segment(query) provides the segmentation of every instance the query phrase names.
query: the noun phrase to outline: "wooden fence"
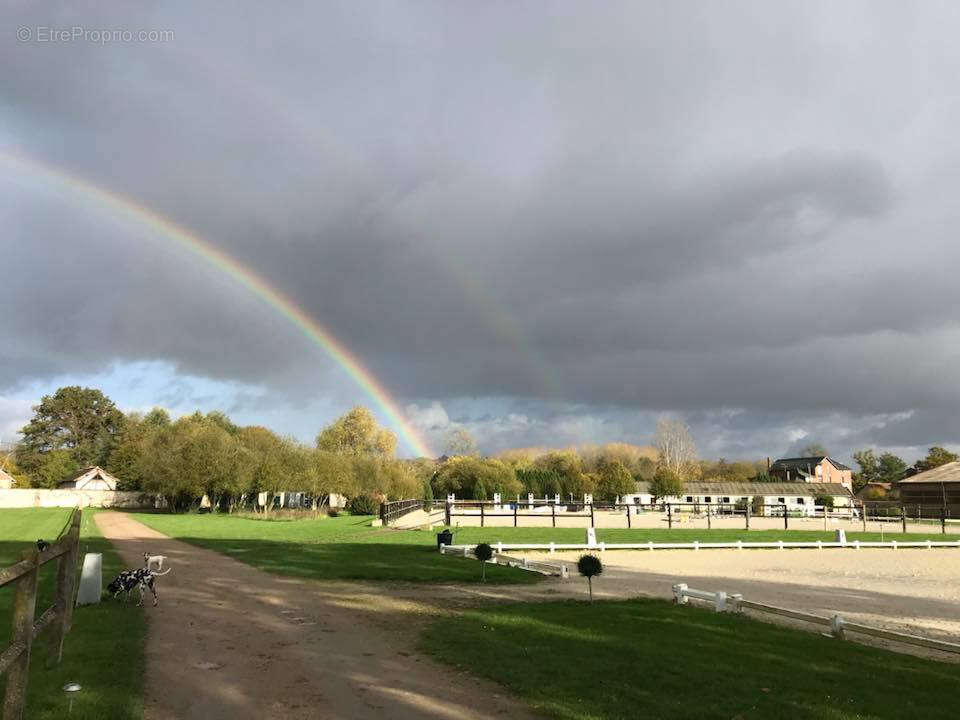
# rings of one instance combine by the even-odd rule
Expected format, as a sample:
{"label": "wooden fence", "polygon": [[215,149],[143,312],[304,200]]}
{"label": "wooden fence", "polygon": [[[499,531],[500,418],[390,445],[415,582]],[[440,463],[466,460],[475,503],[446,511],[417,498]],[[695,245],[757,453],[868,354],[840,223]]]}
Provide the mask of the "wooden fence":
{"label": "wooden fence", "polygon": [[380,508],[379,517],[385,527],[406,515],[422,508],[424,504],[424,500],[412,499],[401,500],[381,503]]}
{"label": "wooden fence", "polygon": [[[64,531],[58,539],[41,550],[35,546],[23,552],[20,561],[6,568],[0,568],[0,586],[15,584],[10,645],[0,652],[0,677],[6,672],[7,682],[3,708],[3,720],[21,720],[24,715],[32,643],[45,628],[54,624],[56,631],[51,637],[51,662],[60,663],[65,637],[71,626],[77,571],[81,510],[75,507]],[[58,568],[54,604],[45,610],[36,619],[36,606],[39,572],[42,566],[54,560],[58,560]]]}

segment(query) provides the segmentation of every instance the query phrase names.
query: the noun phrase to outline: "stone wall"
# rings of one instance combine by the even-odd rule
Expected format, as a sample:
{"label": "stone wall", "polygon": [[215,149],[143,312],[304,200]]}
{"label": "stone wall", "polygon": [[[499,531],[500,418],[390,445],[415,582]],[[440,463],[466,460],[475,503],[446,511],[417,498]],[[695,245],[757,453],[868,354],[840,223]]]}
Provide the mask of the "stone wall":
{"label": "stone wall", "polygon": [[131,508],[151,508],[163,506],[163,502],[146,493],[127,491],[59,489],[0,489],[0,508],[53,507],[108,507]]}

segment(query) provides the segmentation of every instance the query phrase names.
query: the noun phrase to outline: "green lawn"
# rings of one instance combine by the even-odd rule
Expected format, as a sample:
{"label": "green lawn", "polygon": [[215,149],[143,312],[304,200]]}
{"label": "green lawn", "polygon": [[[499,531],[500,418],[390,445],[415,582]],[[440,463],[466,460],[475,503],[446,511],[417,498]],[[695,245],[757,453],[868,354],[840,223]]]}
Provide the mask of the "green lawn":
{"label": "green lawn", "polygon": [[[478,582],[479,574],[473,564],[442,557],[436,553],[436,531],[394,530],[370,527],[371,516],[349,516],[275,520],[225,515],[195,514],[176,515],[140,513],[132,515],[139,521],[170,536],[226,554],[264,570],[280,574],[325,579],[391,580],[421,582]],[[759,541],[794,540],[833,540],[831,531],[733,530],[684,529],[597,529],[598,540],[609,542],[690,542],[694,540],[720,542],[743,540]],[[581,528],[471,528],[454,528],[454,542],[458,544],[503,543],[581,543],[585,541],[585,530]],[[488,583],[537,582],[542,576],[513,569],[489,567]],[[879,533],[848,533],[848,539],[879,540]],[[942,538],[939,534],[910,534],[909,540]]]}
{"label": "green lawn", "polygon": [[654,600],[585,603],[580,601],[506,605],[436,619],[421,639],[422,649],[443,661],[506,686],[551,718],[594,720],[622,718],[813,719],[956,718],[956,690],[960,685],[960,666],[921,659],[731,615]]}
{"label": "green lawn", "polygon": [[[174,515],[141,513],[132,515],[137,520],[172,537],[223,553],[261,569],[279,574],[322,579],[348,579],[429,582],[480,582],[480,567],[476,561],[464,561],[441,556],[436,551],[435,533],[418,531],[398,531],[370,527],[371,516],[362,516],[276,521],[223,515],[195,514]],[[488,583],[531,583],[542,579],[541,575],[501,566],[488,566],[486,575]]]}
{"label": "green lawn", "polygon": [[[70,720],[141,720],[143,713],[143,689],[144,647],[146,629],[144,613],[132,603],[123,605],[109,600],[99,605],[78,608],[74,611],[72,632],[67,636],[62,663],[50,669],[46,668],[49,630],[39,637],[33,647],[28,694],[28,717],[32,720],[56,720],[67,717],[65,696],[61,688],[66,682],[76,681],[84,687],[76,696]],[[53,540],[67,521],[68,511],[63,509],[0,510],[0,566],[5,566],[16,560],[20,551],[39,538]],[[86,552],[103,552],[104,582],[125,567],[109,543],[98,533],[91,510],[84,510],[81,532],[81,555]],[[0,647],[6,647],[10,632],[10,611],[13,593],[11,585],[0,589]],[[38,613],[52,602],[56,563],[48,563],[41,571]]]}

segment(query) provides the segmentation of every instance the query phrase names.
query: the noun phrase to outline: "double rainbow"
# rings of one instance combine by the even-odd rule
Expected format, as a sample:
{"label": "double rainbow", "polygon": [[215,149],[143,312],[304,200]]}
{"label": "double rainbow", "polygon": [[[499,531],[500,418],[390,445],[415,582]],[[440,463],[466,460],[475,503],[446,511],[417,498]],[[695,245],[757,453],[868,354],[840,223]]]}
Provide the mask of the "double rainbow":
{"label": "double rainbow", "polygon": [[298,328],[309,340],[319,347],[349,374],[386,418],[398,431],[402,439],[415,455],[430,457],[434,456],[424,438],[410,424],[385,388],[348,349],[284,293],[268,284],[265,279],[212,244],[187,229],[126,197],[58,168],[0,149],[0,164],[48,183],[79,204],[97,206],[122,218],[143,226],[171,240],[223,273],[261,299]]}

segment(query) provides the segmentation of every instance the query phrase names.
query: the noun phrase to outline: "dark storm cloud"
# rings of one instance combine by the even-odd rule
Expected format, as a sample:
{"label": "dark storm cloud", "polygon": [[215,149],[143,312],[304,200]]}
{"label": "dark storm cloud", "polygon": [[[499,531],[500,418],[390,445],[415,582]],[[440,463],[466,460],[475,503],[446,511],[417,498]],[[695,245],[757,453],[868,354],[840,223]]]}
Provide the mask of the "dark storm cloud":
{"label": "dark storm cloud", "polygon": [[[185,3],[101,9],[95,4],[18,4],[1,11],[0,145],[59,166],[126,195],[197,232],[280,288],[354,351],[400,398],[420,404],[508,399],[485,422],[457,416],[495,445],[557,435],[602,439],[605,419],[625,436],[664,409],[685,412],[715,452],[755,452],[762,443],[786,447],[810,428],[850,443],[921,446],[936,424],[960,398],[958,294],[951,272],[960,252],[950,233],[959,213],[950,190],[960,178],[953,88],[960,60],[953,38],[960,22],[953,12],[928,5],[803,3],[710,4],[620,3],[592,6],[319,3],[297,17],[251,2],[224,14]],[[168,241],[3,169],[0,173],[4,310],[0,315],[0,388],[65,372],[90,373],[115,361],[165,359],[187,374],[266,385],[291,402],[343,388],[326,359],[263,303]],[[17,42],[15,28],[74,27],[173,30],[173,40],[152,43]],[[588,419],[576,426],[569,408]]]}

